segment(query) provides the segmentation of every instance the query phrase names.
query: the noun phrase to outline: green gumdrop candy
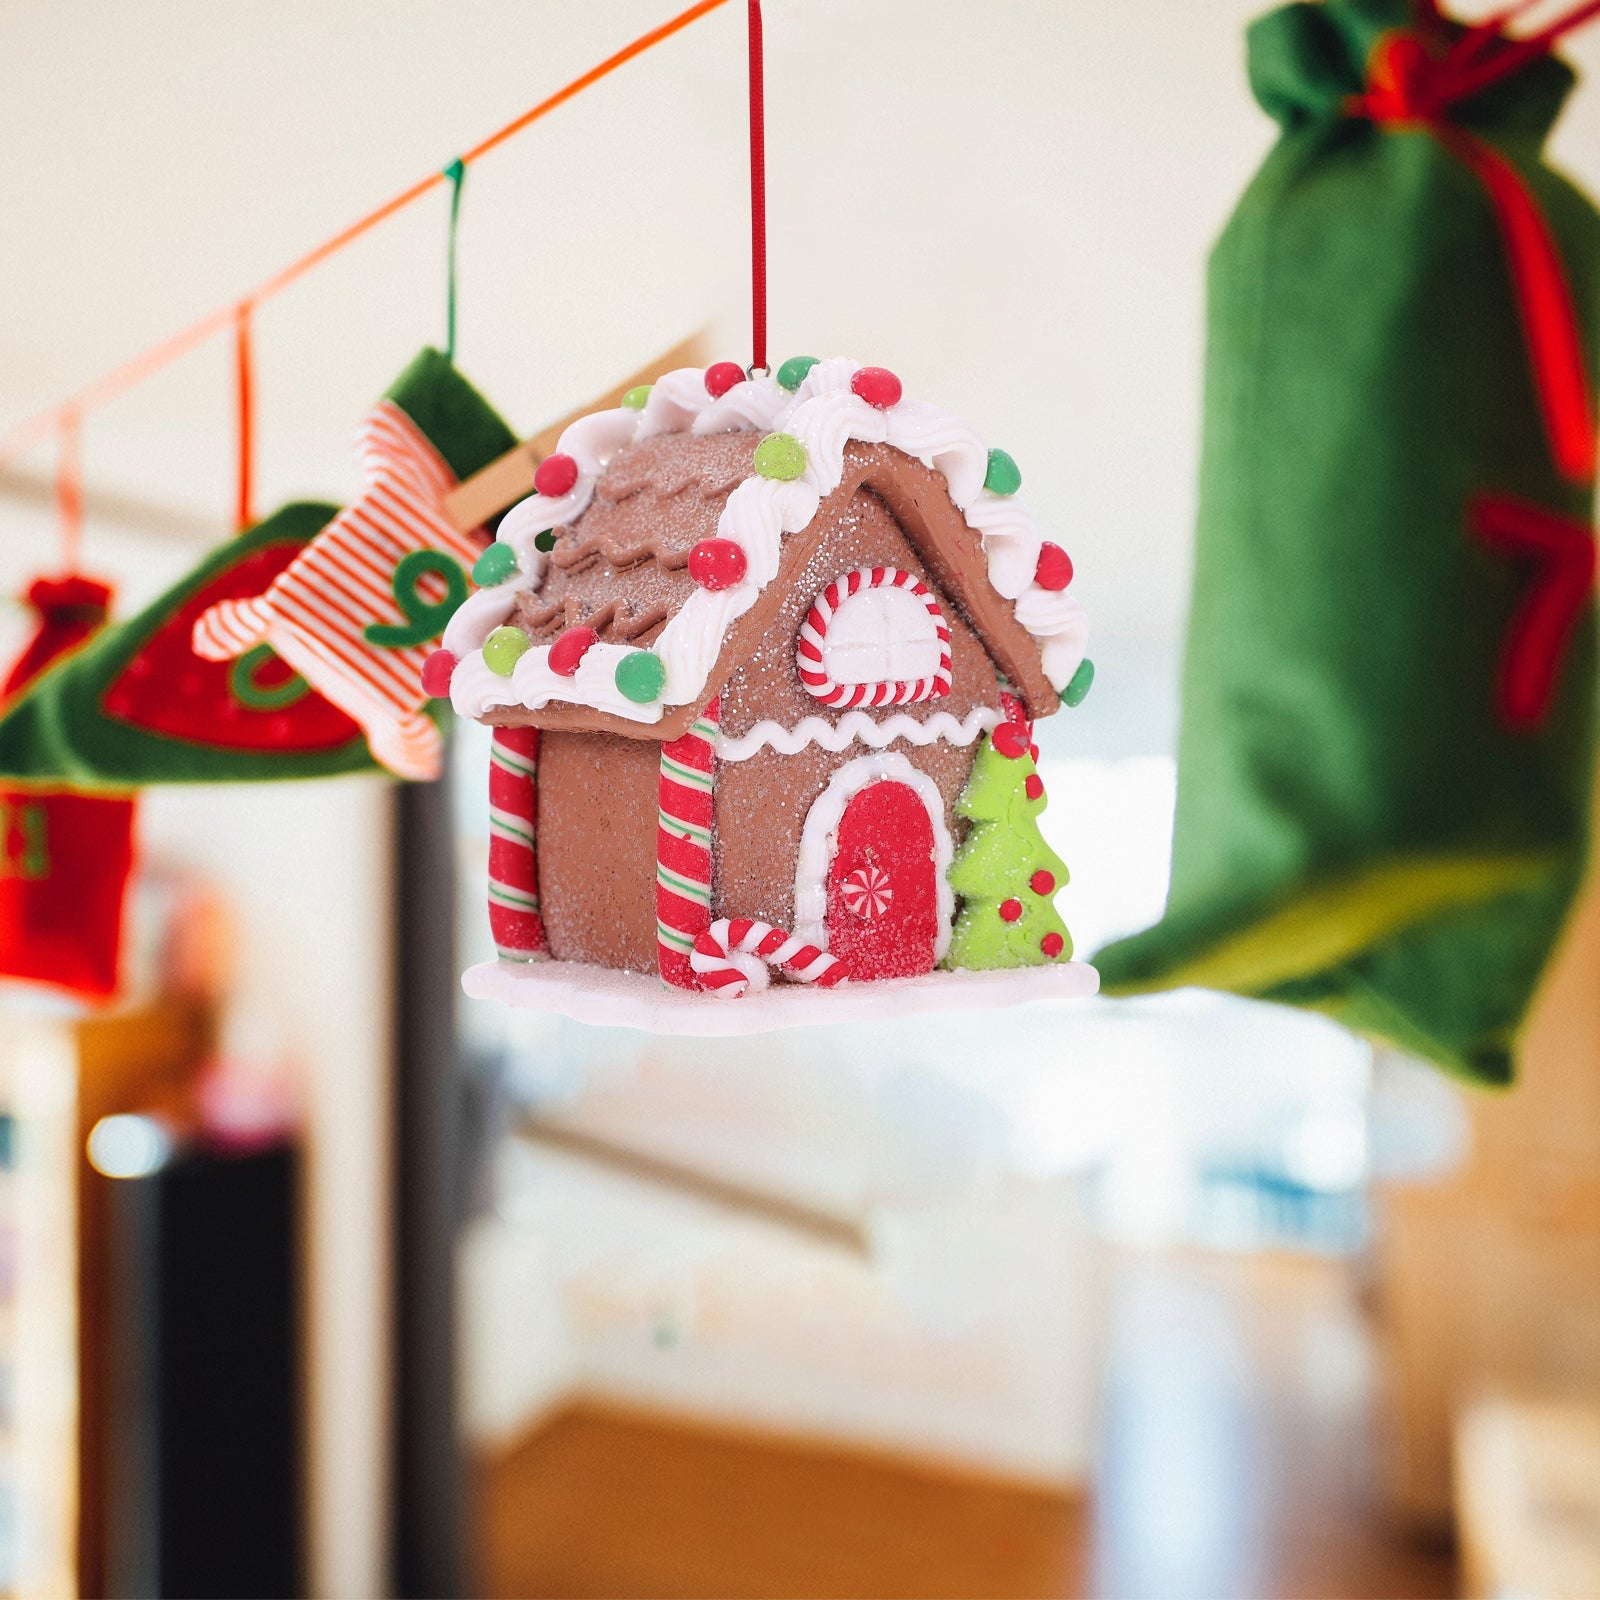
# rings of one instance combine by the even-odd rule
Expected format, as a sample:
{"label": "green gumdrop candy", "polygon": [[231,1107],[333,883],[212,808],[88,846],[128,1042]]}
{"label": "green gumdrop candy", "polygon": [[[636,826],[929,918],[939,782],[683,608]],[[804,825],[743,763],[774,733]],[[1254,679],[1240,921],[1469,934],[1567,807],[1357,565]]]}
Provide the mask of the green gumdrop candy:
{"label": "green gumdrop candy", "polygon": [[520,629],[506,624],[494,629],[483,644],[483,656],[486,667],[498,675],[510,678],[518,661],[531,646],[531,639]]}
{"label": "green gumdrop candy", "polygon": [[809,356],[799,356],[787,360],[777,369],[776,380],[780,386],[791,393],[797,390],[809,372],[818,362],[818,358]]}
{"label": "green gumdrop candy", "polygon": [[614,670],[614,683],[624,697],[637,704],[648,704],[658,699],[665,682],[666,674],[664,665],[659,657],[651,651],[639,650],[622,657]]}
{"label": "green gumdrop candy", "polygon": [[1084,658],[1063,692],[1062,699],[1069,708],[1074,708],[1080,705],[1089,693],[1094,680],[1095,670],[1092,660]]}
{"label": "green gumdrop candy", "polygon": [[1021,484],[1020,470],[1014,460],[1006,451],[997,448],[989,450],[985,486],[990,492],[1007,497],[1017,492]]}
{"label": "green gumdrop candy", "polygon": [[779,433],[766,436],[757,447],[753,460],[756,473],[765,478],[780,481],[791,481],[800,477],[806,466],[806,452],[799,440],[792,435]]}
{"label": "green gumdrop candy", "polygon": [[496,543],[491,545],[479,556],[472,569],[473,582],[480,587],[491,587],[499,585],[514,575],[517,565],[515,553],[508,545]]}
{"label": "green gumdrop candy", "polygon": [[639,385],[627,391],[623,396],[621,402],[622,406],[629,409],[642,410],[645,406],[651,393],[652,385]]}

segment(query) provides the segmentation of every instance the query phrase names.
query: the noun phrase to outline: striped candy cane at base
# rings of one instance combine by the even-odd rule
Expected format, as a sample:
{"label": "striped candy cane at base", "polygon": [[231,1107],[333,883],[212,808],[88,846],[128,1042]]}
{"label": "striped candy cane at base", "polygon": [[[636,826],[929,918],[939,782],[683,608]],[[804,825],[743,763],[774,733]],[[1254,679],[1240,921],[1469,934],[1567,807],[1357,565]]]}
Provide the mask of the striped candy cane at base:
{"label": "striped candy cane at base", "polygon": [[765,987],[766,972],[745,958],[758,957],[766,966],[795,981],[829,987],[846,980],[846,968],[834,957],[807,942],[758,920],[723,918],[713,923],[695,939],[689,963],[703,986],[724,998],[737,998],[751,987]]}
{"label": "striped candy cane at base", "polygon": [[695,990],[702,986],[690,965],[695,939],[711,925],[712,835],[714,809],[714,749],[720,726],[720,700],[714,697],[685,736],[662,746],[659,772],[656,897],[659,972],[665,984]]}
{"label": "striped candy cane at base", "polygon": [[536,844],[537,804],[537,758],[540,735],[535,727],[496,727],[493,732],[489,777],[490,827],[488,904],[491,932],[499,957],[520,962],[546,959],[550,956],[539,903]]}

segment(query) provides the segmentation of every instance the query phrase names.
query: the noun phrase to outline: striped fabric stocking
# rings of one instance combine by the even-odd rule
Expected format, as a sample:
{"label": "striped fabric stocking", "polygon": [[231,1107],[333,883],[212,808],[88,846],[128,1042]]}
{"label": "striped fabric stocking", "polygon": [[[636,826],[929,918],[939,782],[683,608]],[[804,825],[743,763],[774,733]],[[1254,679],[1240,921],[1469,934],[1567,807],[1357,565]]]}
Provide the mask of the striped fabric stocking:
{"label": "striped fabric stocking", "polygon": [[207,660],[231,660],[265,642],[322,695],[362,725],[375,758],[401,777],[425,780],[439,776],[443,742],[425,707],[419,672],[451,612],[467,592],[467,576],[479,546],[454,528],[441,507],[456,478],[425,436],[393,401],[382,400],[368,413],[357,445],[367,487],[362,495],[317,535],[261,596],[218,602],[198,618],[193,633],[193,651]]}

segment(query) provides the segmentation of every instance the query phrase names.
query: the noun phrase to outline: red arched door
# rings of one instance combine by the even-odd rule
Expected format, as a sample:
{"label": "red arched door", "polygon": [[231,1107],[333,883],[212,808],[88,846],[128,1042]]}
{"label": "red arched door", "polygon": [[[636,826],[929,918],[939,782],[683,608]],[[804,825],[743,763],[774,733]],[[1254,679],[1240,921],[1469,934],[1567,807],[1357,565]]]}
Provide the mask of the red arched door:
{"label": "red arched door", "polygon": [[924,973],[933,970],[938,929],[938,901],[933,829],[922,799],[907,784],[887,779],[868,784],[851,799],[838,825],[838,846],[829,869],[826,925],[829,952],[842,961],[853,979],[891,978]]}

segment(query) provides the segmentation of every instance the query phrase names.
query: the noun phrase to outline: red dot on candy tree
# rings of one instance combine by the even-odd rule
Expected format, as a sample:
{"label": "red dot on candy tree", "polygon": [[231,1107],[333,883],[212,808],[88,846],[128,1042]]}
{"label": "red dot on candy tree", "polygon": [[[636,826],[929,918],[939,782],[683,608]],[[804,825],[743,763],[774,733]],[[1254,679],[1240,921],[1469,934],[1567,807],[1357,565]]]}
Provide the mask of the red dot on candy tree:
{"label": "red dot on candy tree", "polygon": [[711,538],[699,542],[689,553],[688,569],[695,582],[703,588],[714,591],[728,589],[742,581],[746,574],[748,564],[745,550],[733,541],[720,538]]}
{"label": "red dot on candy tree", "polygon": [[994,729],[992,736],[993,747],[999,754],[1008,759],[1017,759],[1022,755],[1027,747],[1026,737],[1015,724],[1007,722],[999,725]]}
{"label": "red dot on candy tree", "polygon": [[1035,744],[1030,744],[1028,748],[1030,758],[1037,763],[1039,756],[1039,747]]}
{"label": "red dot on candy tree", "polygon": [[1073,565],[1066,551],[1058,545],[1047,541],[1042,544],[1036,566],[1035,581],[1041,588],[1054,591],[1065,589],[1073,579]]}
{"label": "red dot on candy tree", "polygon": [[1040,799],[1044,793],[1044,788],[1042,780],[1037,773],[1027,775],[1025,782],[1025,795],[1031,801]]}
{"label": "red dot on candy tree", "polygon": [[707,369],[704,376],[705,385],[708,392],[713,398],[719,398],[737,384],[744,380],[745,374],[736,362],[722,361],[714,364]]}
{"label": "red dot on candy tree", "polygon": [[1040,869],[1033,874],[1030,880],[1030,887],[1035,895],[1044,896],[1051,894],[1055,890],[1056,882],[1053,874],[1045,869]]}
{"label": "red dot on candy tree", "polygon": [[458,659],[447,649],[437,649],[426,658],[420,673],[421,687],[424,693],[433,698],[448,698],[454,670]]}
{"label": "red dot on candy tree", "polygon": [[863,367],[854,374],[851,381],[852,392],[868,404],[879,409],[887,409],[898,403],[902,396],[902,386],[899,379],[889,370],[879,367]]}
{"label": "red dot on candy tree", "polygon": [[1016,922],[1022,915],[1023,909],[1021,901],[1013,897],[1004,901],[998,908],[999,914],[1002,920],[1008,923]]}
{"label": "red dot on candy tree", "polygon": [[535,489],[542,496],[548,498],[558,498],[570,492],[577,482],[579,474],[578,464],[572,456],[562,453],[556,453],[545,458],[536,469],[534,480]]}
{"label": "red dot on candy tree", "polygon": [[1049,959],[1054,959],[1060,955],[1064,948],[1064,941],[1061,935],[1053,931],[1043,936],[1040,941],[1040,949]]}
{"label": "red dot on candy tree", "polygon": [[551,671],[560,676],[571,677],[576,673],[583,657],[599,640],[595,629],[583,626],[576,626],[565,631],[549,648],[548,664]]}

